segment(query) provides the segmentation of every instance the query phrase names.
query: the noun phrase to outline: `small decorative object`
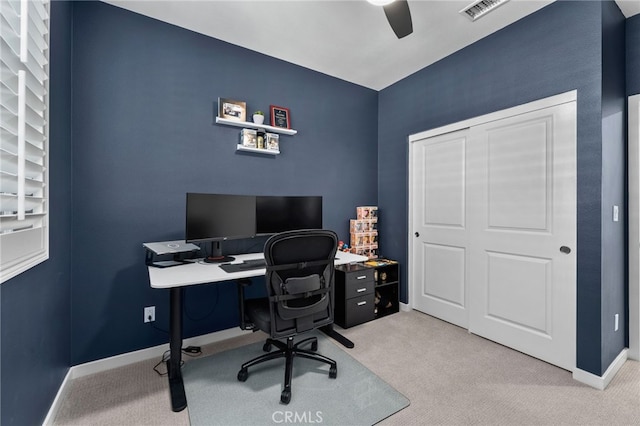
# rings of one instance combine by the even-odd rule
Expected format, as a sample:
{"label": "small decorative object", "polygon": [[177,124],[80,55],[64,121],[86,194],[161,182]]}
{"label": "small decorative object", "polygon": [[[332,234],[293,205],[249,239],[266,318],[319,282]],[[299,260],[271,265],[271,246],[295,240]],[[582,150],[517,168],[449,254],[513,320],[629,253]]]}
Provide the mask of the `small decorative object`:
{"label": "small decorative object", "polygon": [[257,144],[257,134],[256,130],[252,129],[242,129],[240,133],[240,144],[245,147],[251,148],[255,148]]}
{"label": "small decorative object", "polygon": [[253,113],[253,122],[257,124],[263,124],[264,122],[264,113],[261,111],[257,111]]}
{"label": "small decorative object", "polygon": [[290,112],[288,108],[272,105],[270,107],[271,124],[273,127],[277,127],[289,129],[291,128],[290,116]]}
{"label": "small decorative object", "polygon": [[267,149],[272,150],[278,151],[279,149],[279,136],[278,134],[270,133],[266,133],[265,138],[265,144]]}
{"label": "small decorative object", "polygon": [[225,98],[218,98],[219,116],[222,118],[240,121],[246,121],[246,103],[244,102],[234,100]]}
{"label": "small decorative object", "polygon": [[262,130],[257,130],[256,135],[257,135],[256,142],[257,140],[256,144],[258,149],[264,149],[265,147],[265,132]]}

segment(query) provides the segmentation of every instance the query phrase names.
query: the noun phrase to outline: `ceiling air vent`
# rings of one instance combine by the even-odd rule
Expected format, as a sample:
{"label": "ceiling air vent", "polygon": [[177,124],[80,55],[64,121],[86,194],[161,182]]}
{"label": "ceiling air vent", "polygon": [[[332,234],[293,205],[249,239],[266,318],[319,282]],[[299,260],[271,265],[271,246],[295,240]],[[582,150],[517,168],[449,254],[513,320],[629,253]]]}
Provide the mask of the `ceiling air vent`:
{"label": "ceiling air vent", "polygon": [[474,2],[458,12],[466,16],[473,21],[478,19],[499,6],[507,2],[509,0],[480,0]]}

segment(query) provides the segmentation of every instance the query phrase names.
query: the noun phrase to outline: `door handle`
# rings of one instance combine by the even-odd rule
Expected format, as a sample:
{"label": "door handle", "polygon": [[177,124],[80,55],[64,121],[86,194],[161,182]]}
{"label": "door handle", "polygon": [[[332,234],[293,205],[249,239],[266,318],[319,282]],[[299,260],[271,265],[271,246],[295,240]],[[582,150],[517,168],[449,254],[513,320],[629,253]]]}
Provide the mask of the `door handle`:
{"label": "door handle", "polygon": [[420,236],[419,232],[415,232],[414,235],[415,233],[415,237],[419,237]]}
{"label": "door handle", "polygon": [[566,246],[561,246],[559,251],[565,254],[569,254],[571,252],[571,248]]}

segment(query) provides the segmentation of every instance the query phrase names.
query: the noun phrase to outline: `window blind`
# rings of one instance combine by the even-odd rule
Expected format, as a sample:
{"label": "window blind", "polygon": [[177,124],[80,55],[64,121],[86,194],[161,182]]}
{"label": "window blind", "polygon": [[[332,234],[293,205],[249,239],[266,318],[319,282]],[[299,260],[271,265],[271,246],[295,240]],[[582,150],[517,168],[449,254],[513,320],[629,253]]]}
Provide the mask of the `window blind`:
{"label": "window blind", "polygon": [[1,0],[0,6],[0,193],[0,282],[4,282],[48,258],[48,156],[49,12],[49,0]]}

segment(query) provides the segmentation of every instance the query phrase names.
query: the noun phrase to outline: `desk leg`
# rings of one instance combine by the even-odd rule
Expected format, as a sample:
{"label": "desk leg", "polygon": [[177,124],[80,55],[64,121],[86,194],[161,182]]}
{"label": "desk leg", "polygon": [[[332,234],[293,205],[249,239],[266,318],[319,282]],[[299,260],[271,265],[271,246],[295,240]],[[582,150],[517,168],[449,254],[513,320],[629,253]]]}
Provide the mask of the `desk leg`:
{"label": "desk leg", "polygon": [[351,349],[355,346],[353,342],[341,334],[334,330],[333,324],[328,324],[328,325],[321,327],[320,330],[330,337],[337,341],[344,346]]}
{"label": "desk leg", "polygon": [[182,295],[183,289],[179,287],[170,288],[170,357],[167,363],[168,377],[170,390],[172,409],[175,413],[184,410],[187,405],[186,397],[181,370],[182,325]]}

